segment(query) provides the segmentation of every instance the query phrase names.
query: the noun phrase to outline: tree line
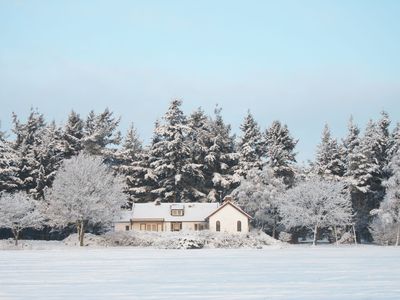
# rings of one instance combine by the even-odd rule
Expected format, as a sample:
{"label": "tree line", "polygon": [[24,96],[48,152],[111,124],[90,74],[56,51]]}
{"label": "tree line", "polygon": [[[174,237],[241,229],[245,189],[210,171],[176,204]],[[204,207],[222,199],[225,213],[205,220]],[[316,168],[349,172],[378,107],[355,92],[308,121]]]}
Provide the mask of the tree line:
{"label": "tree line", "polygon": [[[296,145],[298,141],[291,134],[287,126],[279,121],[274,121],[263,131],[251,113],[247,112],[241,125],[239,138],[232,133],[231,126],[223,120],[221,109],[217,107],[210,117],[200,108],[188,115],[183,114],[181,100],[173,100],[162,119],[155,122],[153,135],[148,145],[143,145],[134,126],[130,126],[123,139],[118,128],[120,119],[107,109],[100,113],[91,112],[84,118],[72,110],[62,127],[54,122],[46,122],[44,115],[33,109],[24,123],[13,113],[12,136],[0,131],[0,190],[5,193],[26,192],[38,201],[45,198],[46,190],[52,186],[55,177],[64,160],[74,157],[81,153],[99,157],[118,175],[124,178],[124,191],[129,200],[127,207],[134,202],[145,202],[157,200],[168,202],[188,202],[199,201],[218,202],[231,193],[238,195],[242,191],[239,201],[259,216],[253,220],[254,226],[261,227],[274,236],[283,230],[277,225],[282,224],[281,215],[278,204],[272,204],[283,194],[315,176],[323,180],[341,183],[349,198],[354,215],[353,221],[359,238],[370,239],[372,221],[378,219],[380,205],[385,198],[388,180],[396,173],[390,163],[398,152],[400,141],[400,125],[396,126],[393,131],[388,130],[391,122],[387,113],[383,111],[378,121],[369,121],[363,133],[350,118],[347,136],[340,140],[332,137],[326,124],[314,160],[304,167],[296,163]],[[259,191],[261,186],[263,195],[253,196],[253,192]],[[242,197],[247,185],[247,197]],[[266,222],[266,216],[274,216]],[[298,225],[296,231],[304,226]]]}

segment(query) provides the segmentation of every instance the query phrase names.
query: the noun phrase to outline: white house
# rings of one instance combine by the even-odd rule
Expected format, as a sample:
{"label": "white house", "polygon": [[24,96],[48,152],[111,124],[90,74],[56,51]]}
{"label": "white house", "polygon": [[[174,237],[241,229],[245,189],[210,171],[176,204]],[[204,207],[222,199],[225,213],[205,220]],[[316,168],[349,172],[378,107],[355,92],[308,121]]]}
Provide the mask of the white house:
{"label": "white house", "polygon": [[222,204],[216,203],[162,203],[157,201],[148,203],[134,203],[132,210],[124,211],[120,219],[115,222],[114,227],[116,231],[170,231],[193,230],[195,231],[208,229],[215,232],[242,233],[248,232],[250,228],[249,226],[250,216],[234,203],[230,197],[226,197]]}

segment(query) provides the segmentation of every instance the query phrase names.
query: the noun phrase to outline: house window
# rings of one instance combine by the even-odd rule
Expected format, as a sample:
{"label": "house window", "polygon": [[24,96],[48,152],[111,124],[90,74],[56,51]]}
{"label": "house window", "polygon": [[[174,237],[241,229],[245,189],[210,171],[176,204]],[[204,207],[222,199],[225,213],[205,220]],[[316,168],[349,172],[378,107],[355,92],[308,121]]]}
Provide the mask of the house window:
{"label": "house window", "polygon": [[146,231],[151,231],[151,224],[146,224]]}
{"label": "house window", "polygon": [[152,224],[152,231],[157,231],[157,224]]}
{"label": "house window", "polygon": [[171,215],[174,216],[183,216],[184,214],[184,210],[182,209],[171,209]]}
{"label": "house window", "polygon": [[141,231],[145,231],[146,229],[146,225],[144,224],[140,224],[140,229]]}
{"label": "house window", "polygon": [[182,228],[182,222],[171,222],[171,231],[180,231]]}
{"label": "house window", "polygon": [[200,231],[204,229],[204,228],[203,224],[194,224],[194,228],[196,231]]}
{"label": "house window", "polygon": [[242,228],[241,221],[237,221],[237,231],[240,232],[242,231]]}
{"label": "house window", "polygon": [[219,232],[220,230],[220,221],[216,221],[216,231]]}
{"label": "house window", "polygon": [[129,225],[126,225],[125,228],[126,231],[129,231]]}

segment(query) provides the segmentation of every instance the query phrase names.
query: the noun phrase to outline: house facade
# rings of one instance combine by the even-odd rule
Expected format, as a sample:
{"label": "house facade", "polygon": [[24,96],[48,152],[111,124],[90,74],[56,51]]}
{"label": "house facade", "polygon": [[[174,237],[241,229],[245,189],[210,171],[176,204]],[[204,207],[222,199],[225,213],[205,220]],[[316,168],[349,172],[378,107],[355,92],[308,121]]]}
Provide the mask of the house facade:
{"label": "house facade", "polygon": [[159,202],[143,203],[135,203],[130,211],[124,211],[120,219],[114,223],[115,231],[151,231],[155,232],[168,231],[192,231],[209,230],[215,232],[240,233],[245,233],[249,231],[249,222],[251,217],[233,202],[228,196],[222,204],[216,203],[163,203]]}

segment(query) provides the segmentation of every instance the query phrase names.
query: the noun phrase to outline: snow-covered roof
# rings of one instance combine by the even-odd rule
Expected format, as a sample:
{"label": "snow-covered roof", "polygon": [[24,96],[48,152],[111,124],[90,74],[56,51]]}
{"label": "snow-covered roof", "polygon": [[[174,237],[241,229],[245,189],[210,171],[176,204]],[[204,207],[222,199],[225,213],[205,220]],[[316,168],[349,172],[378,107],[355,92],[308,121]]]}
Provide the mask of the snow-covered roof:
{"label": "snow-covered roof", "polygon": [[[226,205],[230,205],[240,212],[241,213],[248,217],[250,219],[254,219],[250,215],[240,208],[239,206],[232,202],[231,197],[224,202],[224,203],[209,215],[206,217],[208,218],[215,214],[216,213],[220,210],[224,208]],[[227,196],[226,198],[228,198]]]}
{"label": "snow-covered roof", "polygon": [[[123,217],[119,222],[127,222],[130,220],[134,221],[137,220],[157,220],[170,222],[173,221],[200,221],[198,222],[205,221],[206,217],[209,215],[219,207],[219,203],[161,203],[157,204],[153,202],[147,203],[135,203],[132,208],[132,211],[125,211]],[[171,209],[184,209],[184,216],[171,216]]]}
{"label": "snow-covered roof", "polygon": [[120,215],[115,221],[118,222],[130,222],[130,221],[132,218],[132,211],[130,210],[123,210]]}
{"label": "snow-covered roof", "polygon": [[184,206],[184,204],[180,203],[171,203],[170,208],[173,209],[182,209],[186,208]]}

